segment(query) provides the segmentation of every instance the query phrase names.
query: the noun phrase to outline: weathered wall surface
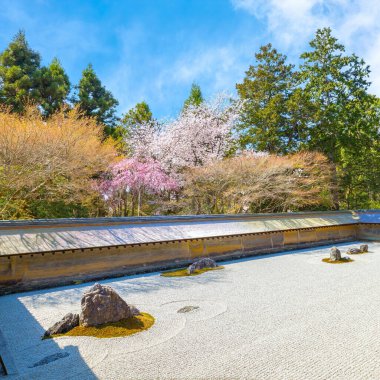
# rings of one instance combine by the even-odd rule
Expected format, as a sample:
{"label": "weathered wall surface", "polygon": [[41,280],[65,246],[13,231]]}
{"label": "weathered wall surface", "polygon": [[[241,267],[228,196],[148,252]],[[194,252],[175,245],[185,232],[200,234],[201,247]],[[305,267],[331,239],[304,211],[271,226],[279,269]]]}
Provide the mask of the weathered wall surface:
{"label": "weathered wall surface", "polygon": [[359,224],[358,227],[358,235],[361,239],[365,240],[374,241],[380,241],[380,223],[377,224],[373,223],[369,223],[367,224]]}
{"label": "weathered wall surface", "polygon": [[320,212],[238,215],[215,215],[193,216],[121,218],[79,219],[16,221],[0,221],[0,255],[15,255],[19,254],[102,247],[163,242],[177,240],[189,240],[266,232],[297,230],[309,228],[338,226],[357,223],[359,216],[351,212],[343,211],[341,212]]}
{"label": "weathered wall surface", "polygon": [[110,247],[79,249],[0,256],[0,294],[26,290],[42,287],[49,287],[72,283],[76,281],[85,281],[128,274],[139,273],[181,266],[190,263],[197,257],[210,256],[220,260],[276,252],[280,251],[355,240],[358,236],[358,225],[348,225],[308,228],[293,230],[266,232],[228,236],[223,236],[199,239],[188,239],[182,240]]}

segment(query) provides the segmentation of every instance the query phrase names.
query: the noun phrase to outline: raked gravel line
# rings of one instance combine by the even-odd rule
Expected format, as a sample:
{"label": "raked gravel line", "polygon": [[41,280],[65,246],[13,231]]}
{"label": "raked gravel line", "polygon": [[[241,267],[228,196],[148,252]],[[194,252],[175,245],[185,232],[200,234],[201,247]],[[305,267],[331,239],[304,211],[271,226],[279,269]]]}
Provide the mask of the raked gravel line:
{"label": "raked gravel line", "polygon": [[[0,328],[19,373],[8,379],[145,379],[255,379],[285,380],[334,379],[380,379],[380,243],[370,243],[368,254],[353,256],[355,262],[338,265],[325,264],[320,260],[329,255],[329,247],[291,252],[228,262],[224,270],[208,272],[200,276],[185,278],[165,278],[156,273],[122,278],[102,282],[114,287],[124,299],[156,317],[156,324],[149,330],[126,338],[101,339],[82,337],[69,337],[40,341],[43,331],[68,312],[79,312],[81,295],[92,283],[0,297]],[[32,366],[46,357],[57,353],[70,355],[44,365]],[[182,314],[176,311],[187,305],[200,307],[188,313]],[[343,252],[349,247],[357,246],[360,242],[353,244],[339,245]]]}

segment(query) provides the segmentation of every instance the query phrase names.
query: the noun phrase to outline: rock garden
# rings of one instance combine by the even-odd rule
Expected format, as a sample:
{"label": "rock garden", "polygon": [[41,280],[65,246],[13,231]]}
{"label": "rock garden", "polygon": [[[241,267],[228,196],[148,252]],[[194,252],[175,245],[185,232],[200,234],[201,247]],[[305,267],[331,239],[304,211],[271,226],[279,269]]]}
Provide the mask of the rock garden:
{"label": "rock garden", "polygon": [[[330,256],[331,257],[322,259],[322,261],[327,263],[334,264],[339,264],[353,262],[354,260],[347,256],[342,256],[341,251],[336,247],[332,247],[330,250]],[[359,248],[355,247],[351,247],[347,249],[346,254],[351,255],[355,255],[368,253],[368,245],[366,244],[362,244]]]}
{"label": "rock garden", "polygon": [[101,285],[97,283],[85,292],[81,300],[81,314],[76,314],[68,313],[45,332],[43,339],[64,336],[91,336],[101,338],[121,337],[131,335],[150,328],[154,323],[154,317],[147,313],[142,313],[135,307],[126,303],[116,292],[112,287]]}

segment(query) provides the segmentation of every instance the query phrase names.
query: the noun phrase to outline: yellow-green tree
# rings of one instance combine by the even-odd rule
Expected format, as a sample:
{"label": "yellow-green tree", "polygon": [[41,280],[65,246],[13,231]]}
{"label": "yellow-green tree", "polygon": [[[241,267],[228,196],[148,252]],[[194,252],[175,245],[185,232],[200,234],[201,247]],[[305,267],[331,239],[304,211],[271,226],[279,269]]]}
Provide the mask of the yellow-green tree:
{"label": "yellow-green tree", "polygon": [[46,119],[34,108],[28,108],[23,115],[7,111],[0,112],[0,219],[13,219],[22,218],[84,216],[96,212],[96,193],[93,187],[93,182],[97,175],[108,168],[109,164],[116,158],[116,152],[111,140],[103,141],[103,130],[94,119],[82,117],[76,109],[69,111],[61,111]]}

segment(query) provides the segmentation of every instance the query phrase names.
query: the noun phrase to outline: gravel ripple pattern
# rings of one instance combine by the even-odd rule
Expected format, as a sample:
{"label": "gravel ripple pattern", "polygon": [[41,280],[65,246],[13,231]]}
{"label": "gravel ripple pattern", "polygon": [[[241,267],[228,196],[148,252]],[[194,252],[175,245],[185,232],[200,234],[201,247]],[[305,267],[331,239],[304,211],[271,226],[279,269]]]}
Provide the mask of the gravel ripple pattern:
{"label": "gravel ripple pattern", "polygon": [[[80,297],[93,283],[17,294],[0,297],[0,328],[18,372],[8,379],[144,379],[267,380],[319,380],[328,379],[357,380],[380,379],[380,243],[369,243],[369,254],[359,256],[349,265],[327,265],[320,260],[329,256],[330,246],[250,258],[223,263],[225,270],[208,272],[200,276],[175,278],[165,278],[156,273],[120,278],[100,282],[111,286],[129,303],[134,304],[139,310],[152,314],[157,321],[150,330],[124,338],[100,339],[89,337],[69,337],[41,340],[44,330],[69,312],[76,313],[80,312]],[[59,355],[59,359],[34,367],[32,366],[50,355]],[[188,304],[200,307],[190,313],[176,313]],[[343,253],[350,247],[359,246],[360,242],[337,245]]]}

